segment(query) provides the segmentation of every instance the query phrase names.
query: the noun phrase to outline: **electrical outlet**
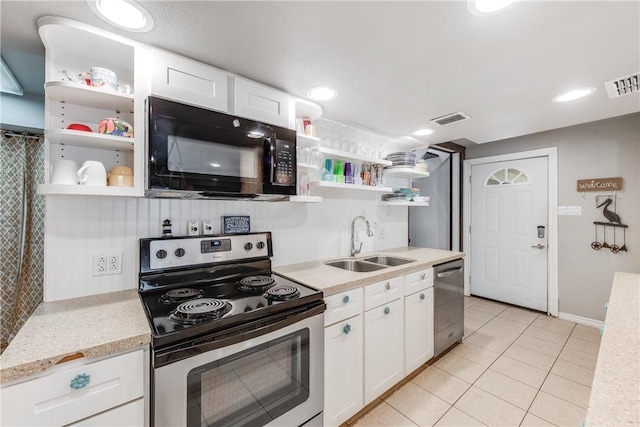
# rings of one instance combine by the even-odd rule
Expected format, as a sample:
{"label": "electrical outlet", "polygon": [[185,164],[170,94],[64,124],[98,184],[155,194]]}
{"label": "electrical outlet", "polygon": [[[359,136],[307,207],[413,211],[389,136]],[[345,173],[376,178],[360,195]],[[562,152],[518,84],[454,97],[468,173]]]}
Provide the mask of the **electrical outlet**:
{"label": "electrical outlet", "polygon": [[189,221],[188,224],[187,229],[189,237],[190,236],[196,236],[200,234],[200,230],[199,221]]}
{"label": "electrical outlet", "polygon": [[107,274],[122,274],[122,253],[118,254],[114,253],[107,257]]}
{"label": "electrical outlet", "polygon": [[92,270],[93,276],[99,276],[103,275],[107,273],[107,256],[102,253],[97,254],[93,254],[93,266]]}
{"label": "electrical outlet", "polygon": [[95,276],[122,274],[122,253],[113,253],[109,254],[101,253],[93,253],[93,262],[92,275]]}
{"label": "electrical outlet", "polygon": [[206,235],[212,235],[214,234],[213,227],[213,221],[209,220],[206,220],[202,222],[202,226],[203,234]]}

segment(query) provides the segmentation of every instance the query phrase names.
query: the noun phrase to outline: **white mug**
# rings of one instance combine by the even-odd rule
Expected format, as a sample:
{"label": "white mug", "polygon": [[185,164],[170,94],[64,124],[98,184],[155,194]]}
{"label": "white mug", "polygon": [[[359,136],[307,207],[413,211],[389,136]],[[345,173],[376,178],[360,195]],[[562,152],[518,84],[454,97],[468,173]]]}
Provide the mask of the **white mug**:
{"label": "white mug", "polygon": [[57,159],[54,165],[51,182],[53,184],[78,185],[78,180],[77,176],[78,166],[75,161],[62,159]]}
{"label": "white mug", "polygon": [[107,178],[106,170],[104,166],[101,162],[88,160],[84,162],[82,166],[77,172],[77,178],[81,185],[98,186],[106,186],[106,182]]}

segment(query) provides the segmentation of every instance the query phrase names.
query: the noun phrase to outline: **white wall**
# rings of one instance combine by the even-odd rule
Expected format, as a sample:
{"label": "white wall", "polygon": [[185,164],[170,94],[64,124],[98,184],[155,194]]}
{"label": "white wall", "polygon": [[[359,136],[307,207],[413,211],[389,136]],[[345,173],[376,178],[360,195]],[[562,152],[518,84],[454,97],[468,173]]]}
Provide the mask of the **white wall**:
{"label": "white wall", "polygon": [[[559,256],[559,312],[597,320],[604,320],[605,313],[604,304],[608,301],[613,275],[617,271],[640,273],[640,173],[640,165],[638,161],[640,154],[640,113],[609,119],[475,146],[467,148],[466,157],[470,159],[549,147],[558,147],[558,206],[582,206],[582,216],[558,216]],[[629,225],[626,235],[628,251],[615,254],[606,249],[595,251],[589,246],[594,239],[594,221],[604,221],[601,209],[596,209],[595,196],[601,193],[580,193],[576,191],[576,181],[582,178],[623,177],[623,190],[617,193],[618,212],[624,224]],[[606,240],[612,245],[611,234]]]}
{"label": "white wall", "polygon": [[[138,239],[145,237],[160,237],[162,220],[169,218],[172,222],[174,236],[186,235],[186,223],[190,220],[213,220],[216,225],[215,232],[220,232],[221,215],[250,214],[252,231],[271,231],[273,235],[273,266],[282,265],[349,255],[351,222],[356,215],[364,215],[377,226],[377,236],[370,238],[365,235],[363,222],[358,222],[356,227],[363,242],[363,252],[407,246],[407,207],[382,206],[378,204],[379,195],[352,191],[342,191],[316,204],[274,202],[218,201],[193,201],[77,196],[48,196],[46,202],[45,282],[45,301],[49,301],[120,290],[137,288],[138,260]],[[93,277],[91,268],[93,253],[123,252],[123,275]],[[385,238],[378,238],[380,229]]]}

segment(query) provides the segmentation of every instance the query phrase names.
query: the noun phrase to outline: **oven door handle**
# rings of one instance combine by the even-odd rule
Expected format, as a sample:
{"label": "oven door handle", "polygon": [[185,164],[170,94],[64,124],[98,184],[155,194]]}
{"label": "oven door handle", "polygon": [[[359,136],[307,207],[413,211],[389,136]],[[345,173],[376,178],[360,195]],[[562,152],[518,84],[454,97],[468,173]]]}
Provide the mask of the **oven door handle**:
{"label": "oven door handle", "polygon": [[163,349],[154,350],[154,368],[158,368],[181,360],[244,341],[258,337],[285,327],[310,317],[323,313],[327,306],[323,303],[311,308],[305,307],[299,310],[288,313],[275,315],[231,328],[225,331],[195,339],[185,343]]}

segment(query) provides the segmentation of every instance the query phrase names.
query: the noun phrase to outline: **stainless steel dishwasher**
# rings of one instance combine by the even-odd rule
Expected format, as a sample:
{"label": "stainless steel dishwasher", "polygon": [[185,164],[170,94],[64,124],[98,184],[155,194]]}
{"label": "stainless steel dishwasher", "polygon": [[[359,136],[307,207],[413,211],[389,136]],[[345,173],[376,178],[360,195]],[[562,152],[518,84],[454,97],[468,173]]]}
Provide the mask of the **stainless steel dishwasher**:
{"label": "stainless steel dishwasher", "polygon": [[461,259],[434,266],[434,356],[437,356],[457,342],[462,342],[464,330],[464,267],[463,260]]}

